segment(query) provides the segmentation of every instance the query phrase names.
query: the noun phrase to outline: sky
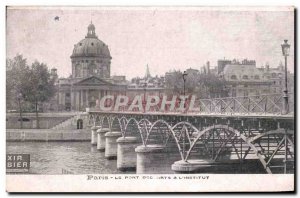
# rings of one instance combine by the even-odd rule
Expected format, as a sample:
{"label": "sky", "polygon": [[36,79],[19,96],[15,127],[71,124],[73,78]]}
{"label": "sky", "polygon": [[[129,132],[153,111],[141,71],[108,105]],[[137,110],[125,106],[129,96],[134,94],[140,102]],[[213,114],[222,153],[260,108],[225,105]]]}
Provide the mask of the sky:
{"label": "sky", "polygon": [[[98,38],[108,45],[112,57],[111,64],[111,75],[126,75],[127,79],[138,76],[144,76],[147,63],[152,75],[162,75],[171,70],[184,70],[190,68],[198,69],[209,60],[212,66],[217,66],[217,59],[255,59],[258,68],[267,63],[272,67],[277,67],[280,61],[285,62],[280,49],[284,39],[288,39],[291,46],[290,55],[288,59],[288,70],[294,72],[294,16],[293,9],[288,7],[274,8],[248,8],[192,7],[95,7],[11,7],[7,10],[6,41],[7,58],[12,58],[18,54],[22,54],[27,59],[29,64],[36,60],[46,63],[50,68],[54,67],[58,69],[58,76],[67,78],[71,73],[71,62],[70,58],[75,44],[84,38],[87,33],[87,27],[91,22],[95,25]],[[53,19],[59,15],[59,22]]]}

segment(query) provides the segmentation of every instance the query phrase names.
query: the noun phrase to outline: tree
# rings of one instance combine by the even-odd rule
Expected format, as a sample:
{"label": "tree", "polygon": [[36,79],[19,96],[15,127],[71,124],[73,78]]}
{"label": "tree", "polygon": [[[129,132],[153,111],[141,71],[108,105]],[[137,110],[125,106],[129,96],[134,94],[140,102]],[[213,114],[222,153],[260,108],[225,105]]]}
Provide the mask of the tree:
{"label": "tree", "polygon": [[18,55],[12,59],[7,59],[6,62],[6,108],[8,109],[12,109],[16,107],[14,106],[19,106],[20,120],[20,128],[23,128],[22,107],[23,105],[24,107],[24,98],[22,93],[22,89],[23,85],[27,80],[27,74],[29,70],[29,68],[26,62],[26,58],[25,60],[22,55]]}
{"label": "tree", "polygon": [[165,78],[165,84],[166,88],[170,89],[174,93],[179,94],[183,92],[183,83],[182,72],[178,71],[172,71],[174,72],[169,72],[169,73]]}
{"label": "tree", "polygon": [[218,76],[211,74],[207,74],[200,74],[200,82],[199,80],[200,88],[201,86],[203,90],[204,88],[204,92],[201,93],[202,97],[209,98],[214,98],[227,97],[228,95],[228,91],[229,90],[225,89],[227,82],[223,79],[218,78]]}
{"label": "tree", "polygon": [[27,101],[34,105],[35,109],[36,117],[37,125],[36,123],[36,128],[39,128],[39,116],[38,118],[39,105],[42,104],[47,101],[54,95],[55,91],[54,80],[51,76],[46,64],[35,61],[31,66],[31,67],[28,72],[27,76],[27,80],[22,86],[22,90],[25,101]]}
{"label": "tree", "polygon": [[[226,83],[226,81],[213,74],[209,73],[202,73],[194,71],[188,72],[186,80],[185,89],[186,87],[186,93],[196,95],[197,97],[204,98],[209,98],[224,97],[228,96],[228,90],[225,89]],[[170,73],[166,76],[166,88],[171,89],[172,93],[181,94],[183,93],[183,83],[182,72],[180,71],[176,71],[172,72],[168,72]]]}

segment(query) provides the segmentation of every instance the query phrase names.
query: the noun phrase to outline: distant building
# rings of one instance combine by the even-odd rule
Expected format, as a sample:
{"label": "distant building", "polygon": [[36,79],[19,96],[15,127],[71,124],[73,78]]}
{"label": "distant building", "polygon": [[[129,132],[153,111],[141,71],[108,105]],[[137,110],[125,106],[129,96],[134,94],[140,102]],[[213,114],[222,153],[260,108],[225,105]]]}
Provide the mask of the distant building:
{"label": "distant building", "polygon": [[62,78],[58,79],[58,92],[57,96],[58,110],[84,110],[88,107],[95,107],[97,100],[101,99],[104,95],[121,93],[124,94],[126,90],[125,77],[118,76],[110,77],[111,69],[111,60],[112,58],[108,46],[103,41],[99,40],[95,32],[95,26],[91,23],[88,27],[87,36],[76,44],[74,46],[73,52],[71,56],[72,73],[69,78]]}
{"label": "distant building", "polygon": [[217,69],[218,73],[219,74],[225,70],[223,69],[227,66],[225,65],[232,65],[230,64],[237,65],[254,65],[254,66],[256,65],[256,61],[254,60],[249,60],[245,59],[240,62],[239,61],[235,59],[231,60],[228,60],[224,58],[222,61],[222,59],[218,60],[218,65]]}
{"label": "distant building", "polygon": [[[281,61],[278,66],[275,68],[271,68],[267,63],[264,68],[262,67],[258,69],[263,73],[264,78],[271,82],[271,89],[272,93],[283,93],[284,88],[285,84],[285,70],[283,65]],[[288,92],[290,93],[294,93],[294,74],[293,74],[288,71],[287,75],[288,79],[287,81],[288,83]]]}
{"label": "distant building", "polygon": [[199,75],[199,70],[190,68],[186,70],[187,75],[190,76],[195,76]]}
{"label": "distant building", "polygon": [[133,78],[129,84],[128,83],[126,94],[129,98],[134,98],[135,95],[145,95],[146,97],[149,95],[157,95],[161,96],[165,91],[165,77],[161,76],[161,77],[156,76],[154,77],[151,76],[149,67],[147,64],[146,69],[146,70],[144,78],[138,78],[140,77]]}
{"label": "distant building", "polygon": [[263,73],[256,67],[256,62],[253,60],[249,60],[245,59],[241,62],[234,60],[233,61],[225,60],[226,64],[222,65],[217,68],[221,69],[219,76],[227,81],[228,85],[227,89],[229,89],[229,96],[233,97],[248,96],[252,96],[271,93],[273,92],[270,90],[271,82],[265,78]]}

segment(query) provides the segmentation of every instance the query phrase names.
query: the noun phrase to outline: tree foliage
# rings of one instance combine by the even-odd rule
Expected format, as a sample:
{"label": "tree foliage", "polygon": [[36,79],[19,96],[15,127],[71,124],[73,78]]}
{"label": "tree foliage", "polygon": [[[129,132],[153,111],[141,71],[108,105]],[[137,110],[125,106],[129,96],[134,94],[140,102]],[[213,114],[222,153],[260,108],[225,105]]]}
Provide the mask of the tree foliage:
{"label": "tree foliage", "polygon": [[18,99],[22,100],[23,99],[22,95],[22,91],[24,83],[27,79],[27,75],[29,71],[29,68],[27,64],[26,59],[24,59],[22,55],[18,55],[12,59],[7,59],[6,62],[6,101],[7,109],[13,109],[16,107],[18,100],[17,102]]}
{"label": "tree foliage", "polygon": [[[186,94],[193,94],[201,98],[209,98],[224,97],[228,96],[228,91],[226,88],[226,81],[213,74],[209,73],[202,73],[198,72],[195,70],[191,71],[193,72],[187,72],[186,80],[185,85]],[[171,89],[173,93],[178,94],[183,94],[184,80],[183,82],[182,72],[180,71],[175,71],[170,73],[166,77],[166,88]]]}
{"label": "tree foliage", "polygon": [[55,91],[54,86],[54,81],[51,77],[50,72],[49,72],[46,64],[42,63],[40,63],[36,61],[32,65],[28,73],[27,81],[23,84],[23,89],[24,99],[35,104],[40,102],[42,103],[47,101],[53,96]]}
{"label": "tree foliage", "polygon": [[7,59],[7,69],[6,74],[7,80],[6,84],[7,104],[12,105],[14,104],[16,100],[21,100],[33,106],[36,113],[37,124],[37,128],[39,128],[39,122],[38,115],[39,105],[49,100],[55,94],[54,78],[51,78],[51,75],[46,64],[36,61],[29,67],[26,62],[26,59],[23,58],[22,55],[18,55],[12,59]]}

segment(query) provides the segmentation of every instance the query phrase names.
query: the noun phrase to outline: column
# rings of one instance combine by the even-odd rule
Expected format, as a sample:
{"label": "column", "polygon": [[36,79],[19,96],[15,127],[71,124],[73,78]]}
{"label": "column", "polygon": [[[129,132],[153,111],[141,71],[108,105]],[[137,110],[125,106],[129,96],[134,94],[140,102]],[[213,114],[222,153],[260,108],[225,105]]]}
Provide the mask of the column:
{"label": "column", "polygon": [[85,90],[86,94],[86,106],[89,107],[89,93],[88,95],[89,90]]}
{"label": "column", "polygon": [[80,105],[82,109],[84,107],[83,98],[83,90],[81,90],[80,93]]}
{"label": "column", "polygon": [[99,90],[98,99],[99,103],[101,99],[101,90]]}
{"label": "column", "polygon": [[59,98],[58,102],[59,100],[59,105],[63,104],[62,103],[62,92],[58,92],[60,93],[58,95]]}
{"label": "column", "polygon": [[64,110],[65,108],[65,94],[67,93],[63,92],[62,95],[62,103],[60,103],[64,105]]}
{"label": "column", "polygon": [[80,92],[78,90],[76,93],[76,110],[79,110],[80,108],[80,94],[79,96]]}
{"label": "column", "polygon": [[75,101],[74,92],[75,91],[71,90],[71,110],[75,110]]}

